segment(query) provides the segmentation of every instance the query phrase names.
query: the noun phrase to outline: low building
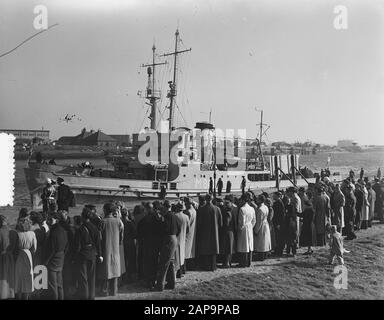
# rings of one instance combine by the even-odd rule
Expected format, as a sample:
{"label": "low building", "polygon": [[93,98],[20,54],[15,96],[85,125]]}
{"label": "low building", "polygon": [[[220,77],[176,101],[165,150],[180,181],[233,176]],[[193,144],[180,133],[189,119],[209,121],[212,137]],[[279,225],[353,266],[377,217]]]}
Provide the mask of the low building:
{"label": "low building", "polygon": [[27,142],[36,141],[49,142],[49,138],[50,132],[49,130],[25,130],[5,129],[0,129],[0,133],[5,133],[14,135],[16,140],[16,144],[19,141]]}
{"label": "low building", "polygon": [[57,142],[58,145],[84,146],[114,147],[127,147],[131,145],[130,136],[128,135],[108,135],[104,133],[100,130],[96,131],[92,130],[88,131],[84,128],[79,135],[75,136],[64,136],[58,139]]}
{"label": "low building", "polygon": [[337,147],[342,148],[347,148],[354,147],[358,145],[357,142],[356,142],[352,140],[346,139],[344,140],[339,140],[337,143]]}

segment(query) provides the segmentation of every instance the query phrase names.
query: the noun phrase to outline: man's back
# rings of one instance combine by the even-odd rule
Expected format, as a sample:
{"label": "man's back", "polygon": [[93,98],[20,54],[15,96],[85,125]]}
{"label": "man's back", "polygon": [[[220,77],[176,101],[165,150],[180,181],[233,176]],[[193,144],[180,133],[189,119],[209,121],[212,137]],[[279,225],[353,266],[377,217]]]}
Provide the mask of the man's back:
{"label": "man's back", "polygon": [[46,262],[47,268],[53,271],[61,271],[64,263],[65,250],[66,251],[68,247],[68,239],[67,232],[62,227],[59,223],[55,223],[50,229],[47,242],[47,255]]}

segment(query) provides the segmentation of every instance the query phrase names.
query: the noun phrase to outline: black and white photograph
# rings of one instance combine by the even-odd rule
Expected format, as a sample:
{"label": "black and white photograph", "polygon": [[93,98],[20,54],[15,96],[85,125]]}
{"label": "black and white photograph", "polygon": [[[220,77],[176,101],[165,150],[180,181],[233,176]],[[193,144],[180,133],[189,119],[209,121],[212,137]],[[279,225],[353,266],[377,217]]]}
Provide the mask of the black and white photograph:
{"label": "black and white photograph", "polygon": [[246,316],[242,300],[384,300],[384,81],[384,0],[374,0],[0,0],[0,300],[137,300],[132,305],[143,317]]}

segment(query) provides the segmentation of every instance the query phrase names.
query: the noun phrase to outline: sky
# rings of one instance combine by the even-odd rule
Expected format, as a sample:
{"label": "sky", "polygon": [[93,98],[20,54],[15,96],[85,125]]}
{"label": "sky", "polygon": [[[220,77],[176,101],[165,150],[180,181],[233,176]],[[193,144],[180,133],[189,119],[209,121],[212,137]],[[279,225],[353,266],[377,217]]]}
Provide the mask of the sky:
{"label": "sky", "polygon": [[[0,58],[0,129],[49,129],[53,140],[65,135],[75,135],[84,127],[112,134],[126,134],[138,131],[149,124],[146,114],[148,107],[139,91],[144,92],[147,82],[146,70],[140,66],[151,61],[153,42],[159,55],[174,50],[174,31],[179,27],[182,49],[192,48],[191,52],[180,55],[179,65],[177,107],[175,111],[175,125],[193,127],[196,121],[207,120],[211,109],[214,126],[224,129],[246,129],[249,138],[256,135],[261,108],[264,114],[264,122],[270,126],[264,138],[267,142],[280,141],[294,142],[311,140],[318,143],[335,144],[340,139],[352,139],[363,145],[372,144],[384,145],[384,53],[384,2],[377,0],[354,1],[332,0],[223,0],[219,1],[133,0],[0,0],[0,55],[37,32],[33,25],[35,5],[45,5],[48,10],[48,25],[59,24],[29,41],[10,54]],[[167,118],[166,82],[171,80],[172,59],[158,56],[157,60],[169,62],[157,69],[158,88],[163,90],[159,111]],[[333,11],[338,4],[347,8],[347,29],[337,30],[333,24],[338,14]],[[62,121],[66,114],[77,114],[71,122]]]}

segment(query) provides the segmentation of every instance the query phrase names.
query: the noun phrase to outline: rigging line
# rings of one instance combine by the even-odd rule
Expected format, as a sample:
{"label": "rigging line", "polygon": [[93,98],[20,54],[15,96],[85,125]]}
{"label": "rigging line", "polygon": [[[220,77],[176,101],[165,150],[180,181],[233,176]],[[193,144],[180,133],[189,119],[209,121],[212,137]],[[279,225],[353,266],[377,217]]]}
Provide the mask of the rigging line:
{"label": "rigging line", "polygon": [[179,107],[177,102],[176,105],[176,106],[181,116],[181,117],[183,120],[186,126],[187,128],[188,126],[188,125],[182,113],[181,112],[180,108]]}
{"label": "rigging line", "polygon": [[41,31],[29,37],[23,41],[15,47],[12,49],[0,55],[0,59],[1,58],[13,52],[24,44],[29,41],[33,38],[50,29],[60,24],[57,23],[55,24],[48,27],[48,28]]}
{"label": "rigging line", "polygon": [[142,122],[139,129],[140,131],[143,127],[143,125],[147,117],[149,109],[148,108],[145,114]]}

